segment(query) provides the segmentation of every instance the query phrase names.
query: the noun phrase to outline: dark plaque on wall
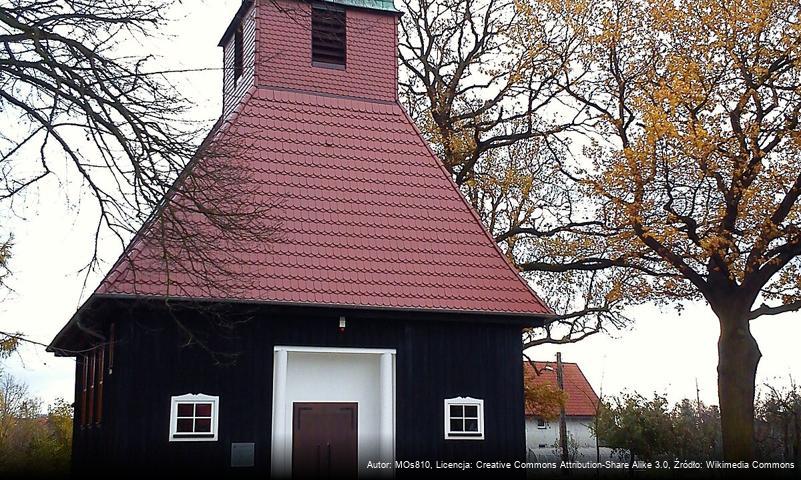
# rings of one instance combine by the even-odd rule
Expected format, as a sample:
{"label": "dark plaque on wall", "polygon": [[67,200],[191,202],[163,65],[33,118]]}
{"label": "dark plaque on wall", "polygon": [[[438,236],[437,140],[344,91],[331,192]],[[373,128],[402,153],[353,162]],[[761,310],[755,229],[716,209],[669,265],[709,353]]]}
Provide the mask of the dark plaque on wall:
{"label": "dark plaque on wall", "polygon": [[254,466],[254,443],[231,443],[231,467],[250,467]]}

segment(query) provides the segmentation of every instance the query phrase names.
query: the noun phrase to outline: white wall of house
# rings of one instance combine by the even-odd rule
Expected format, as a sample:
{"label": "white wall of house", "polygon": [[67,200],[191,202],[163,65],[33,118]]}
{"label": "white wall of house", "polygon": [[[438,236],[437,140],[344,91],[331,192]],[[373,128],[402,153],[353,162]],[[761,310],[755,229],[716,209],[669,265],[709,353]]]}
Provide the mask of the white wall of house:
{"label": "white wall of house", "polygon": [[[539,425],[537,417],[526,417],[526,444],[530,456],[535,455],[539,458],[550,458],[558,455],[556,447],[559,441],[559,420],[545,422],[544,426]],[[580,417],[570,416],[565,420],[569,439],[572,435],[578,447],[577,461],[595,460],[596,439],[590,428],[594,421],[594,417]]]}

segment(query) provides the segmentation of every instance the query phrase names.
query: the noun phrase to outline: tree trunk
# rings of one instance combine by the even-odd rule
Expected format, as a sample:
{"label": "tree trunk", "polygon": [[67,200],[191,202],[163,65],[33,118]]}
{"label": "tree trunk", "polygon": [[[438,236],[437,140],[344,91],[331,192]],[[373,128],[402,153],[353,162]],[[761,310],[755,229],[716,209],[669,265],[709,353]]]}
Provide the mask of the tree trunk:
{"label": "tree trunk", "polygon": [[758,345],[750,331],[750,325],[744,314],[719,315],[720,324],[718,378],[718,385],[722,432],[723,456],[726,461],[744,461],[753,460],[755,456],[754,439],[754,412],[755,380],[757,368],[761,355]]}

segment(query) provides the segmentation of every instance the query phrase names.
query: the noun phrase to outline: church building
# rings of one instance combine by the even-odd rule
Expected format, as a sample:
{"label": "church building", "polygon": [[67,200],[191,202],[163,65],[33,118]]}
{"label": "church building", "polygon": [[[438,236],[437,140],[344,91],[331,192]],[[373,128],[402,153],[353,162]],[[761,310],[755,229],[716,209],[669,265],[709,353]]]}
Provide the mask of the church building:
{"label": "church building", "polygon": [[[397,28],[400,15],[390,0],[245,0],[220,40],[224,65],[222,114],[165,204],[140,231],[97,288],[48,347],[54,354],[76,357],[73,467],[79,473],[151,471],[252,476],[419,476],[419,472],[394,467],[396,461],[525,460],[526,448],[521,331],[542,324],[552,313],[507,260],[398,101]],[[206,193],[212,202],[240,201],[251,212],[261,212],[273,232],[269,239],[216,235],[210,218],[192,210],[178,215],[181,228],[163,228],[166,208],[183,203],[181,186],[206,162],[216,162],[238,171],[224,186]],[[178,232],[196,233],[200,249],[177,238]],[[373,468],[382,461],[390,468]]]}

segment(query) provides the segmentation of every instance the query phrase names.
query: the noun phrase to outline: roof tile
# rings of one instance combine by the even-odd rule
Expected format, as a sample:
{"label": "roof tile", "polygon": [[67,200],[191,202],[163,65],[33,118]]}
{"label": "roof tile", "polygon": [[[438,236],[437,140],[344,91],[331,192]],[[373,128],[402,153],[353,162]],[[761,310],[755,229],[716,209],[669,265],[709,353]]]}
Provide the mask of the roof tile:
{"label": "roof tile", "polygon": [[254,91],[230,124],[224,124],[214,138],[218,141],[227,138],[247,146],[234,155],[248,176],[237,188],[269,209],[278,197],[281,205],[268,215],[279,220],[279,239],[268,245],[243,240],[213,247],[213,257],[227,267],[216,280],[230,288],[224,292],[210,286],[191,272],[170,275],[169,283],[156,245],[144,231],[102,283],[96,293],[233,299],[279,303],[294,303],[537,315],[551,312],[507,262],[398,104],[260,88]]}
{"label": "roof tile", "polygon": [[[563,362],[563,379],[564,389],[567,394],[567,399],[565,405],[565,415],[570,416],[596,416],[598,398],[592,387],[577,364]],[[524,361],[524,378],[527,386],[547,384],[557,387],[556,362],[547,362],[535,361],[536,368],[541,373],[537,375],[529,362]],[[526,406],[526,415],[534,415],[529,406]]]}

